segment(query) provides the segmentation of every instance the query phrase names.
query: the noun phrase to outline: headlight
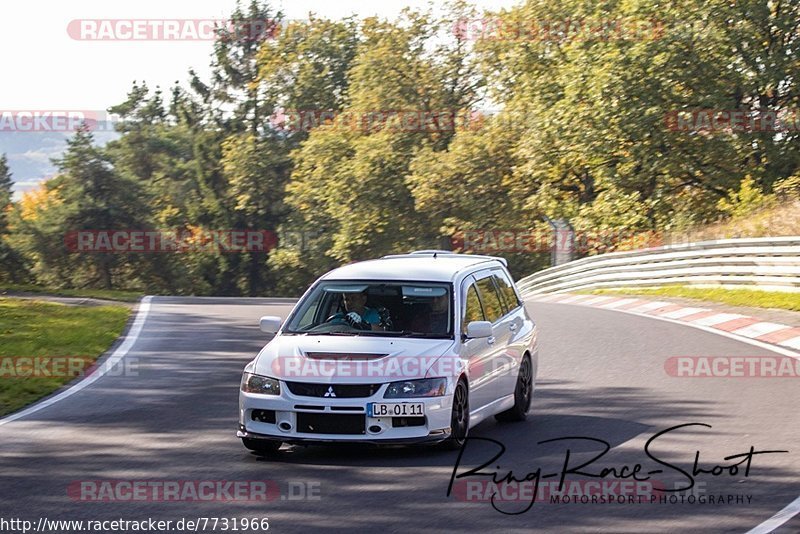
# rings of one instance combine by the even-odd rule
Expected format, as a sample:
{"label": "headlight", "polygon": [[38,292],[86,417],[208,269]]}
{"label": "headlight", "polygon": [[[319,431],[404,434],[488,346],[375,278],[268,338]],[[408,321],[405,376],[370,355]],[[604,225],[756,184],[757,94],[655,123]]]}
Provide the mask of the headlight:
{"label": "headlight", "polygon": [[244,372],[241,383],[241,390],[248,393],[253,393],[269,395],[280,395],[280,384],[279,380],[272,378]]}
{"label": "headlight", "polygon": [[396,382],[390,383],[383,398],[399,398],[443,396],[446,392],[447,382],[447,378],[433,378],[426,379]]}

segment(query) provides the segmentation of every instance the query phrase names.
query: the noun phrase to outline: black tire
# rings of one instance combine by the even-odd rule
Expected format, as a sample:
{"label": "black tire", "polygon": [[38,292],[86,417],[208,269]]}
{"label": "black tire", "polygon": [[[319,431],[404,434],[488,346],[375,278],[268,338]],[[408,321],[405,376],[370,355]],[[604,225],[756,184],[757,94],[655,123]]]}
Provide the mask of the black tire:
{"label": "black tire", "polygon": [[510,409],[495,415],[495,419],[502,422],[525,421],[531,404],[533,389],[532,365],[529,356],[526,354],[521,362],[514,394],[515,404]]}
{"label": "black tire", "polygon": [[248,438],[242,438],[243,446],[261,456],[266,456],[274,454],[280,449],[282,442],[275,440],[256,439]]}
{"label": "black tire", "polygon": [[454,391],[453,400],[453,405],[451,413],[451,434],[449,438],[442,442],[441,446],[447,450],[457,450],[461,448],[465,442],[469,428],[469,398],[467,385],[465,380],[462,377],[458,382]]}

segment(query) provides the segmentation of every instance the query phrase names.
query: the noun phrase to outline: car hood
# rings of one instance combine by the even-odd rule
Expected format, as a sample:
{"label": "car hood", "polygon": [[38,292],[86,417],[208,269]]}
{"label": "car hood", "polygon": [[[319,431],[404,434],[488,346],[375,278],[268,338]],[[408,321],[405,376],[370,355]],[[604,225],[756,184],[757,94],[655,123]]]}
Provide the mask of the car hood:
{"label": "car hood", "polygon": [[424,378],[432,365],[455,344],[452,339],[428,339],[357,336],[331,336],[279,335],[263,348],[247,371],[288,381],[319,383],[378,383],[419,378]]}

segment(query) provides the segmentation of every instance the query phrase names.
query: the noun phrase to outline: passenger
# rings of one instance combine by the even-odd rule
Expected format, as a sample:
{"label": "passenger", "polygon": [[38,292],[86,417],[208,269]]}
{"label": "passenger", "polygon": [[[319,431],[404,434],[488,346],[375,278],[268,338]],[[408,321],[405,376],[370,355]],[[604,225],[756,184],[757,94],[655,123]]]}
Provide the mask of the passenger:
{"label": "passenger", "polygon": [[449,303],[448,294],[433,297],[427,311],[418,315],[413,318],[412,323],[411,330],[415,332],[426,333],[444,333],[448,332],[449,320]]}

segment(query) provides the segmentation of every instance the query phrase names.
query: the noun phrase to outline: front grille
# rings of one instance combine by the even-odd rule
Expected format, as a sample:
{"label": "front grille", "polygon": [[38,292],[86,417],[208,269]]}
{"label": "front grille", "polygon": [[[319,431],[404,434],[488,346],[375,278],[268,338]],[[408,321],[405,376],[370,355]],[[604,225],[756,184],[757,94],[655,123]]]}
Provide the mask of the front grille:
{"label": "front grille", "polygon": [[345,434],[356,435],[365,433],[365,416],[362,414],[324,414],[304,412],[297,412],[297,433],[304,433],[327,434]]}
{"label": "front grille", "polygon": [[348,398],[363,398],[373,396],[380,388],[382,384],[340,384],[334,385],[313,383],[291,382],[286,382],[288,388],[291,393],[295,395],[309,397]]}
{"label": "front grille", "polygon": [[361,361],[367,361],[379,359],[389,355],[386,353],[341,353],[319,352],[308,352],[304,354],[310,359],[327,360]]}
{"label": "front grille", "polygon": [[425,419],[424,415],[419,417],[402,417],[392,418],[392,424],[393,428],[408,427],[425,426]]}

